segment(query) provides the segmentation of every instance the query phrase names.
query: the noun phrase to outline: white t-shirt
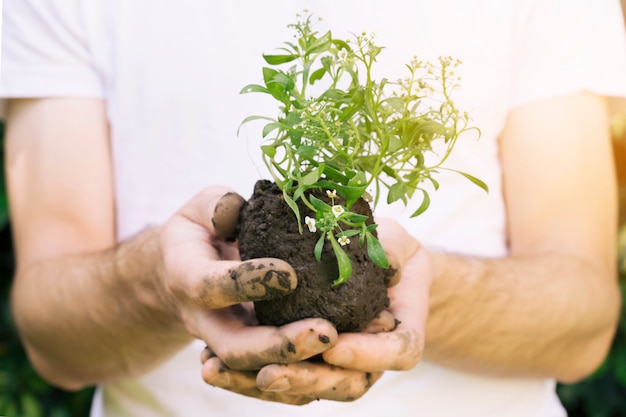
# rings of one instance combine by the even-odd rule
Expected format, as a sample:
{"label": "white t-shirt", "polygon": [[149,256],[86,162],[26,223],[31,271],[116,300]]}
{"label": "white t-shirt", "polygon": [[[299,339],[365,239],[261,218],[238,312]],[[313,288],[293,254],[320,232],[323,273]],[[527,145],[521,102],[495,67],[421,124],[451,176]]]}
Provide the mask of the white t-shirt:
{"label": "white t-shirt", "polygon": [[[588,90],[600,94],[626,96],[626,46],[618,0],[384,0],[285,0],[208,2],[196,0],[5,0],[1,97],[93,97],[105,99],[110,122],[115,171],[118,235],[121,240],[150,224],[163,222],[191,196],[208,184],[227,184],[248,197],[257,178],[268,177],[260,160],[260,126],[246,125],[237,137],[236,132],[243,118],[252,114],[274,115],[276,105],[263,95],[238,94],[244,85],[261,81],[262,53],[271,53],[292,37],[287,25],[305,8],[322,19],[319,30],[332,29],[337,36],[360,31],[377,33],[377,42],[386,47],[379,59],[379,74],[396,79],[413,55],[432,60],[443,54],[461,59],[462,88],[453,96],[458,107],[470,114],[482,137],[461,137],[448,165],[476,176],[489,184],[488,194],[456,175],[440,174],[441,189],[432,195],[432,205],[424,215],[404,223],[423,243],[454,251],[490,256],[506,255],[504,204],[501,189],[497,139],[509,110],[527,102]],[[279,415],[363,417],[390,414],[399,417],[564,417],[551,380],[491,378],[460,372],[423,361],[409,372],[387,372],[362,399],[351,403],[321,401],[300,407],[258,401],[208,386],[201,380],[199,356],[204,344],[198,340],[143,377],[99,386],[92,413],[93,417],[238,416],[274,417]],[[409,218],[401,208],[380,205],[375,214]]]}

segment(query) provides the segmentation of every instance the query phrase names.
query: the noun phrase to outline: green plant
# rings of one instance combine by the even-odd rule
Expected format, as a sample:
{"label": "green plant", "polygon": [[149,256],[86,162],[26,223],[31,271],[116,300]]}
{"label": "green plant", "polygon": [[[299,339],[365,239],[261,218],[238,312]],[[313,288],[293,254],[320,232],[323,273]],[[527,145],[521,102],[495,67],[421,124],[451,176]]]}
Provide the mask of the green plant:
{"label": "green plant", "polygon": [[[369,197],[368,188],[373,187],[373,205],[378,204],[382,189],[387,189],[387,203],[401,201],[406,205],[416,192],[421,192],[422,200],[411,216],[418,216],[428,208],[431,198],[421,183],[428,181],[437,189],[439,184],[432,175],[441,170],[455,170],[443,166],[461,133],[471,129],[468,115],[455,108],[451,95],[460,78],[454,73],[459,62],[449,57],[441,57],[437,65],[414,58],[406,65],[407,77],[395,81],[374,79],[372,69],[383,48],[374,42],[374,36],[363,33],[347,40],[335,39],[330,31],[320,34],[314,30],[311,15],[299,16],[298,22],[289,26],[295,30],[296,43],[286,42],[278,54],[264,55],[263,85],[251,84],[244,87],[242,93],[265,93],[279,102],[279,115],[275,118],[255,115],[245,118],[242,124],[261,119],[266,122],[261,135],[267,140],[261,147],[265,163],[294,213],[302,231],[301,216],[296,202],[299,198],[316,214],[315,219],[305,219],[310,231],[322,231],[314,256],[319,260],[324,240],[330,240],[339,265],[339,276],[334,285],[345,282],[352,273],[351,264],[342,247],[350,237],[358,235],[360,244],[367,243],[368,253],[374,264],[387,268],[388,264],[383,248],[373,234],[376,224],[366,225],[367,217],[348,211],[356,200]],[[309,194],[311,189],[325,189],[332,196],[332,206]],[[480,180],[466,173],[456,171],[485,190],[487,186]],[[427,164],[425,154],[439,155],[435,164]],[[337,193],[345,202],[345,207],[334,204]]]}

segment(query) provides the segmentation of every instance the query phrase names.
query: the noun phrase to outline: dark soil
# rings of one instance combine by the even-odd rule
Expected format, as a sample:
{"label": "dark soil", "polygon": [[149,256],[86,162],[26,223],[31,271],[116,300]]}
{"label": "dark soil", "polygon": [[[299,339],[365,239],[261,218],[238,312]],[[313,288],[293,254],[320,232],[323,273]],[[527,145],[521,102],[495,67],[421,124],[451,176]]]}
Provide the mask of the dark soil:
{"label": "dark soil", "polygon": [[[314,248],[320,233],[310,233],[304,224],[300,234],[295,215],[285,202],[282,193],[273,182],[263,180],[256,182],[253,194],[242,209],[238,236],[240,253],[242,260],[265,257],[280,258],[290,263],[298,275],[298,286],[293,293],[278,299],[255,302],[256,314],[260,324],[279,326],[299,319],[317,317],[332,321],[340,332],[356,331],[362,328],[389,304],[385,282],[389,271],[377,266],[368,258],[365,246],[359,246],[357,236],[344,248],[352,260],[353,275],[346,283],[336,286],[331,285],[338,276],[338,268],[330,243],[326,242],[320,263],[314,259]],[[349,210],[371,216],[370,205],[362,200],[354,204]],[[301,217],[314,216],[308,208],[299,202]],[[316,197],[329,201],[325,195],[315,193]]]}

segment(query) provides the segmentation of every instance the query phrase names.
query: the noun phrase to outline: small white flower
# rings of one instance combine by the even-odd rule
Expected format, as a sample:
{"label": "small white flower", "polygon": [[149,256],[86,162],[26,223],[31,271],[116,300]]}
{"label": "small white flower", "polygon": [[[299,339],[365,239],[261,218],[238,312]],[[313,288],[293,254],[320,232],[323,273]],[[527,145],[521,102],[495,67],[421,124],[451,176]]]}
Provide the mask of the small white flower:
{"label": "small white flower", "polygon": [[347,59],[348,53],[346,49],[342,49],[338,52],[338,56],[339,60],[344,61]]}
{"label": "small white flower", "polygon": [[314,101],[312,101],[309,106],[310,112],[312,113],[316,113],[320,111],[321,109],[321,108],[320,104]]}
{"label": "small white flower", "polygon": [[316,220],[308,216],[306,216],[305,219],[305,223],[307,226],[310,232],[314,233],[317,229],[316,228]]}
{"label": "small white flower", "polygon": [[349,238],[345,236],[342,236],[338,238],[338,241],[341,246],[344,246],[350,243],[350,239]]}
{"label": "small white flower", "polygon": [[335,190],[326,190],[327,196],[332,199],[337,198],[337,191]]}
{"label": "small white flower", "polygon": [[332,212],[336,218],[342,215],[345,211],[344,207],[340,205],[336,205],[332,206]]}

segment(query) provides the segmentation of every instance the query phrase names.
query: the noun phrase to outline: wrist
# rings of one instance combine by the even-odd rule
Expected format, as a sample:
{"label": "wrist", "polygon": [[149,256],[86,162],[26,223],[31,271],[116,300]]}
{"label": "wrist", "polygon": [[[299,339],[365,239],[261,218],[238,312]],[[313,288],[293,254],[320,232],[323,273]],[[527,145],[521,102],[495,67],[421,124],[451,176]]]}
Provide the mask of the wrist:
{"label": "wrist", "polygon": [[166,277],[160,241],[161,226],[151,226],[141,232],[131,239],[120,244],[117,248],[115,259],[115,265],[116,275],[121,287],[125,289],[144,310],[156,320],[173,328],[179,327],[183,328],[182,322],[175,298],[166,285]]}

